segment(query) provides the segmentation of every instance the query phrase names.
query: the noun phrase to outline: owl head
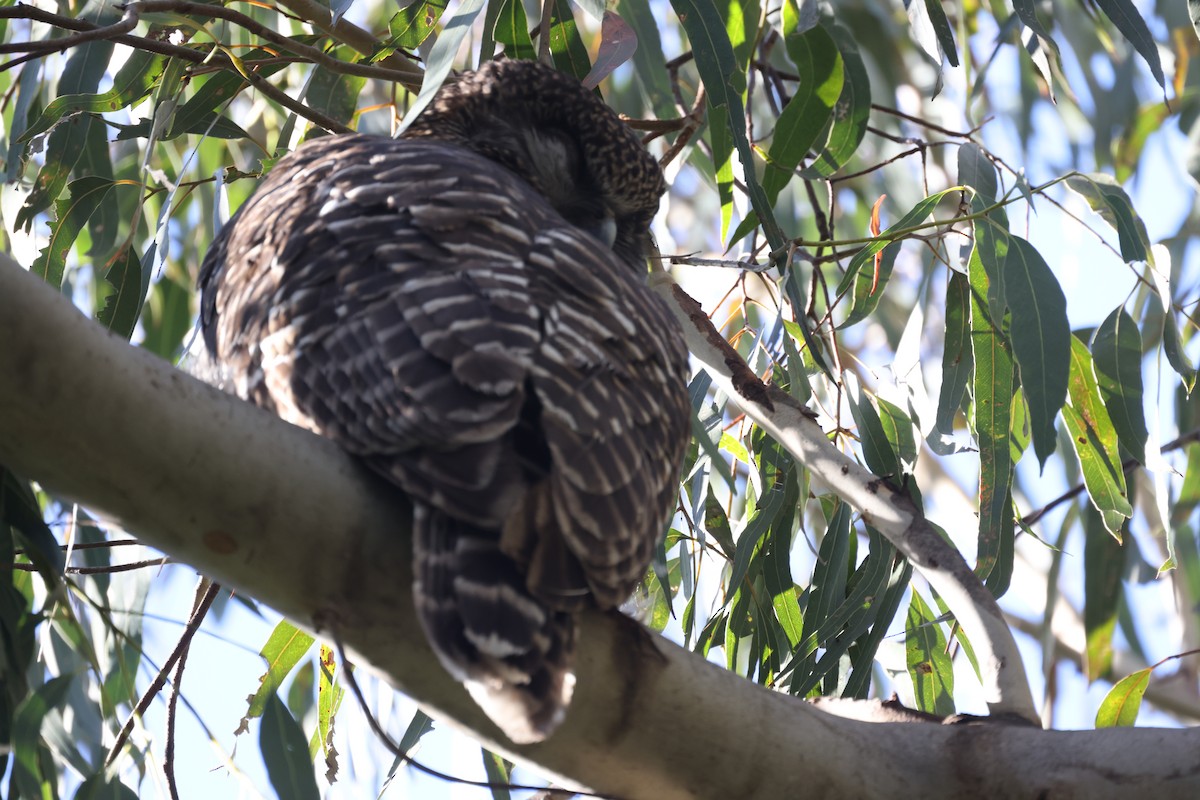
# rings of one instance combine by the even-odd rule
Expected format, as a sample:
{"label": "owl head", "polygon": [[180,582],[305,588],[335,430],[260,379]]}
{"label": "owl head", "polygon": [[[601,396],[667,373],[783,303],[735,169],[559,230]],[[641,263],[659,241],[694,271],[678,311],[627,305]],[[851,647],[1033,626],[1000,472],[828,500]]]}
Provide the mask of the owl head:
{"label": "owl head", "polygon": [[609,246],[622,261],[641,271],[648,251],[650,224],[666,186],[660,167],[631,129],[595,94],[572,77],[534,61],[501,60],[490,62],[444,86],[404,134],[405,138],[431,138],[463,145],[508,168],[536,188],[567,221],[591,234]]}

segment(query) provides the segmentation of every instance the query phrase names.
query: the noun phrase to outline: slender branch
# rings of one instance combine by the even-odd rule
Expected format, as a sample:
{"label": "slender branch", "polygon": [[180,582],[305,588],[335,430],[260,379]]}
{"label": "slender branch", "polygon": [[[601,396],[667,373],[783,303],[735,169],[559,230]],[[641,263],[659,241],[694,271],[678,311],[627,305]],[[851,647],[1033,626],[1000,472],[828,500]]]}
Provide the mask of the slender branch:
{"label": "slender branch", "polygon": [[208,586],[199,603],[195,606],[187,624],[168,659],[163,665],[155,679],[144,693],[119,733],[105,760],[105,765],[111,765],[123,749],[137,719],[143,717],[150,705],[165,685],[172,667],[178,662],[186,651],[220,588],[218,584],[206,580]]}
{"label": "slender branch", "polygon": [[[287,9],[337,40],[351,47],[364,56],[371,56],[380,43],[374,35],[343,18],[333,21],[328,7],[313,0],[276,0],[277,5]],[[411,91],[419,91],[425,71],[412,63],[406,55],[398,51],[379,61],[379,65],[386,67],[401,75],[395,80]]]}
{"label": "slender branch", "polygon": [[941,538],[907,496],[839,450],[815,421],[816,415],[779,390],[762,384],[714,327],[697,302],[691,298],[663,272],[653,274],[651,284],[670,304],[682,327],[692,355],[704,365],[716,384],[736,399],[743,411],[840,497],[858,509],[867,523],[878,530],[904,554],[943,598],[971,640],[977,654],[987,704],[994,715],[1014,714],[1036,723],[1038,717],[1020,654],[995,600],[954,547]]}
{"label": "slender branch", "polygon": [[56,39],[31,42],[15,42],[0,44],[0,53],[32,53],[42,56],[63,51],[93,41],[112,38],[127,33],[138,24],[138,13],[127,9],[119,22],[103,27],[97,27],[69,36]]}

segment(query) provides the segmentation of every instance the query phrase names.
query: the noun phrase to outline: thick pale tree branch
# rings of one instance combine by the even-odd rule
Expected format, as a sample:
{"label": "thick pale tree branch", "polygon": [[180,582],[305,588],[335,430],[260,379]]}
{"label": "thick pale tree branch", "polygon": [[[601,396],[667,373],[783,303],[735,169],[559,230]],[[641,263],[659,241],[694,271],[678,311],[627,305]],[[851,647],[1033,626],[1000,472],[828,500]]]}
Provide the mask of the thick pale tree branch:
{"label": "thick pale tree branch", "polygon": [[[360,659],[440,717],[470,729],[491,748],[542,767],[565,780],[623,798],[950,796],[1124,796],[1140,788],[1178,797],[1200,792],[1200,732],[1148,729],[1063,733],[1005,724],[946,726],[916,723],[876,724],[825,712],[794,698],[772,693],[615,617],[586,612],[582,617],[577,688],[568,721],[547,742],[526,748],[509,745],[434,660],[414,617],[410,595],[408,508],[401,497],[369,476],[332,445],[190,378],[150,354],[107,334],[37,278],[4,259],[0,265],[0,463],[119,522],[153,545],[258,598],[314,631],[337,634]],[[851,716],[878,719],[871,704],[859,704]]]}
{"label": "thick pale tree branch", "polygon": [[861,513],[865,521],[879,531],[907,557],[945,601],[970,640],[978,658],[986,700],[991,714],[1013,714],[1034,722],[1039,719],[1017,645],[993,597],[974,574],[959,552],[939,535],[905,494],[836,448],[807,409],[779,390],[765,386],[723,339],[698,304],[664,273],[656,272],[652,280],[657,291],[669,302],[681,324],[690,351],[705,367],[714,380],[758,426],[771,435],[818,479]]}

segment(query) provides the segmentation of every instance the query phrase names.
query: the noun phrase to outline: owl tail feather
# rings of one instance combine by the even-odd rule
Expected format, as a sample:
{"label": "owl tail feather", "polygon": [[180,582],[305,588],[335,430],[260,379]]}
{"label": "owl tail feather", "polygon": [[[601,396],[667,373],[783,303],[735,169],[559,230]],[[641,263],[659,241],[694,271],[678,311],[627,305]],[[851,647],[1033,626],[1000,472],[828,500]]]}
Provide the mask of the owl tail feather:
{"label": "owl tail feather", "polygon": [[417,503],[414,513],[414,596],[418,614],[429,641],[445,668],[465,685],[475,701],[512,742],[522,744],[542,741],[562,722],[573,691],[574,615],[548,608],[529,593],[515,563],[500,551],[499,533],[451,517],[438,510]]}

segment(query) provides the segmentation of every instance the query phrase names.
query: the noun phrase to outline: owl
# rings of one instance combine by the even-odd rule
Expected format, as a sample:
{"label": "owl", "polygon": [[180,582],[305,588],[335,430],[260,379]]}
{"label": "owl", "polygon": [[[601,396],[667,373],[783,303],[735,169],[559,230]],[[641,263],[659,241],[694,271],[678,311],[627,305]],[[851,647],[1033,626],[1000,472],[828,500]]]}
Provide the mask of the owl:
{"label": "owl", "polygon": [[433,652],[514,743],[540,742],[561,723],[572,696],[577,612],[587,607],[615,609],[642,580],[674,507],[681,464],[689,440],[688,357],[680,331],[665,303],[646,286],[649,227],[666,186],[659,165],[617,115],[575,79],[535,62],[496,60],[444,87],[400,140],[354,134],[314,138],[280,161],[217,237],[200,268],[201,324],[205,345],[237,395],[333,441],[398,488],[411,500],[415,607]]}

